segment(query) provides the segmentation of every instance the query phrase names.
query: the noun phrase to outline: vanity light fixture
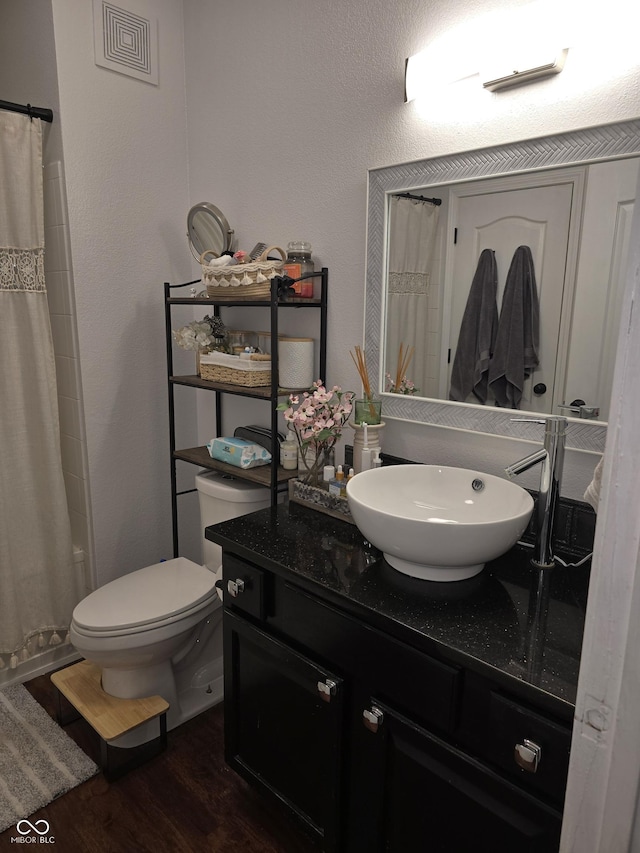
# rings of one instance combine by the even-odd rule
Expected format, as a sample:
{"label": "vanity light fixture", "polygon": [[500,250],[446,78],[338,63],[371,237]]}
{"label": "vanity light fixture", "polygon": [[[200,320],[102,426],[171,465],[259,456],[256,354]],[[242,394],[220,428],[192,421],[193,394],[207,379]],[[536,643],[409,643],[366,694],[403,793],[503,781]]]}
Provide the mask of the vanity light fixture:
{"label": "vanity light fixture", "polygon": [[451,62],[442,61],[442,56],[435,60],[428,50],[410,57],[405,62],[405,102],[411,101],[438,87],[459,83],[478,74],[483,87],[490,91],[496,91],[560,73],[563,69],[569,48],[562,49],[544,48],[540,50],[511,51],[501,56],[493,53],[491,58],[479,72],[477,67],[482,63],[477,58],[475,68],[467,67],[454,67]]}
{"label": "vanity light fixture", "polygon": [[405,61],[405,104],[428,93],[459,82],[478,73],[477,68],[477,62],[468,57],[461,59],[459,55],[441,48],[437,50],[432,47],[409,57]]}
{"label": "vanity light fixture", "polygon": [[563,49],[554,52],[550,51],[526,58],[505,59],[498,65],[494,64],[481,72],[482,85],[486,90],[495,91],[525,83],[548,76],[560,73],[563,69],[568,49]]}
{"label": "vanity light fixture", "polygon": [[426,76],[424,58],[424,54],[418,54],[408,57],[405,61],[404,90],[404,101],[407,103],[419,97],[420,93],[423,89]]}

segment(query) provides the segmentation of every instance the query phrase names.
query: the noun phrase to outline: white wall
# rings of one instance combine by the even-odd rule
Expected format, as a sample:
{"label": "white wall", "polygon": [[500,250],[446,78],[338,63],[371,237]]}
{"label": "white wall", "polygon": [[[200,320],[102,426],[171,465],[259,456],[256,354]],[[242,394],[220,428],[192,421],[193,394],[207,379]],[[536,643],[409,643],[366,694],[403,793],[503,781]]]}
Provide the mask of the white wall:
{"label": "white wall", "polygon": [[[50,108],[57,112],[59,104],[58,86],[51,0],[2,0],[0,11],[0,79],[2,83],[0,98],[12,102]],[[62,149],[60,122],[50,124],[44,123],[44,152],[45,162],[52,162],[61,159]]]}
{"label": "white wall", "polygon": [[158,17],[159,81],[158,87],[94,65],[92,4],[86,0],[52,0],[60,100],[60,121],[65,155],[70,224],[93,518],[96,578],[98,584],[171,555],[167,405],[162,282],[184,280],[190,270],[186,247],[187,167],[182,3],[178,0],[128,0],[121,5],[136,14]]}
{"label": "white wall", "polygon": [[[432,103],[424,116],[418,103],[403,104],[404,58],[456,32],[458,51],[465,32],[477,32],[490,13],[502,13],[527,4],[490,0],[452,4],[447,0],[407,0],[395,5],[383,0],[327,0],[318,3],[272,0],[266,15],[259,11],[260,26],[253,28],[256,4],[250,0],[213,4],[198,0],[185,0],[185,38],[191,203],[207,198],[221,208],[237,231],[240,247],[251,248],[258,239],[281,245],[299,237],[311,241],[317,263],[330,267],[328,382],[359,390],[359,381],[347,352],[362,341],[365,265],[366,188],[367,169],[634,117],[640,113],[637,67],[617,69],[611,79],[601,65],[603,45],[581,24],[562,75],[524,87],[491,95],[478,82],[450,89],[446,103]],[[389,421],[384,440],[385,450],[419,460],[482,466],[491,473],[501,473],[504,465],[530,449],[520,443]],[[598,457],[571,452],[565,466],[564,494],[581,499]],[[628,25],[625,15],[614,16],[597,20],[600,28],[617,27],[617,46]],[[554,6],[555,11],[571,8],[567,0]],[[595,64],[601,72],[594,81],[591,70]]]}

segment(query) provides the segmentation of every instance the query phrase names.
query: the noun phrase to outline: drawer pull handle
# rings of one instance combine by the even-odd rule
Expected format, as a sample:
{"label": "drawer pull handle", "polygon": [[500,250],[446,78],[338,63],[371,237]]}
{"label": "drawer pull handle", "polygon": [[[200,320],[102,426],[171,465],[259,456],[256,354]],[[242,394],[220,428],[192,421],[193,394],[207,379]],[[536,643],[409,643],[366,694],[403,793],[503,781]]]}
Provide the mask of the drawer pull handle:
{"label": "drawer pull handle", "polygon": [[245,589],[245,582],[241,579],[229,580],[227,586],[228,592],[232,597],[236,597],[242,593]]}
{"label": "drawer pull handle", "polygon": [[542,754],[542,750],[540,746],[531,740],[525,739],[522,744],[516,744],[514,751],[514,758],[516,763],[523,769],[528,772],[532,773],[536,772],[540,763]]}
{"label": "drawer pull handle", "polygon": [[370,731],[374,733],[377,733],[384,719],[384,714],[381,709],[377,708],[376,706],[372,706],[370,710],[363,710],[363,722],[365,727]]}
{"label": "drawer pull handle", "polygon": [[330,702],[332,696],[335,696],[337,691],[337,686],[336,682],[330,679],[326,679],[324,682],[320,681],[317,682],[317,688],[321,698],[326,702]]}

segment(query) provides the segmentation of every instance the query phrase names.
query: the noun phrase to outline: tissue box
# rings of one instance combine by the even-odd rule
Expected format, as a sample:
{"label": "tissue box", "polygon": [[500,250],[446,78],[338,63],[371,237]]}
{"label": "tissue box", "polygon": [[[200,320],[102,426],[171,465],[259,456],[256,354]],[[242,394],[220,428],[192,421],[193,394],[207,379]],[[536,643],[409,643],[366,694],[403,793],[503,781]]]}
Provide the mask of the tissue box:
{"label": "tissue box", "polygon": [[233,437],[223,437],[213,439],[206,445],[211,458],[244,469],[269,464],[271,460],[271,455],[268,450],[260,445],[241,439]]}

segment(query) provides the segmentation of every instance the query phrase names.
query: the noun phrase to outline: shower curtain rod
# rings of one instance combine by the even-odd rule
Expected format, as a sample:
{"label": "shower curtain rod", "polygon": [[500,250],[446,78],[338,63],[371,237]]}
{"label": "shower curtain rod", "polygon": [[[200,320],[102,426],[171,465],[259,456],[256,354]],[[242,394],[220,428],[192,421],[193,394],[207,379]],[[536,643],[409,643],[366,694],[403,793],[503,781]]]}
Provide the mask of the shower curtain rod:
{"label": "shower curtain rod", "polygon": [[28,115],[32,119],[37,118],[47,122],[53,122],[53,110],[46,108],[35,107],[29,104],[25,105],[14,103],[8,101],[0,100],[0,109]]}
{"label": "shower curtain rod", "polygon": [[440,206],[442,204],[442,200],[439,198],[430,198],[405,192],[406,193],[397,193],[395,194],[397,197],[410,199],[430,203],[436,206]]}

